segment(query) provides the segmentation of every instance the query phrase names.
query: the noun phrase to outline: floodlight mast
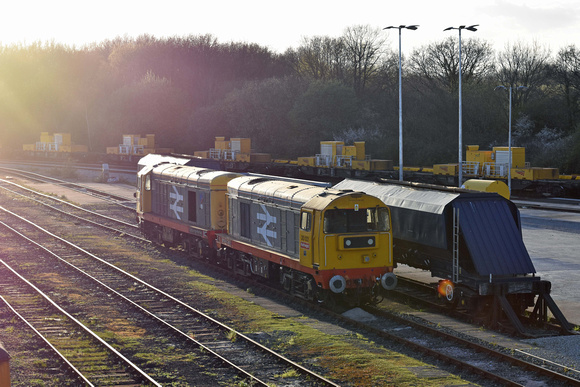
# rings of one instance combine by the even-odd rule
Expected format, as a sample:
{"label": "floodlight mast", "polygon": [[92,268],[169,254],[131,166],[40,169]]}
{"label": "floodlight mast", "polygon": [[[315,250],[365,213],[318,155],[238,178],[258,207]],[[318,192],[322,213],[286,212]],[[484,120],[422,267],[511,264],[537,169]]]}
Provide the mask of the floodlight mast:
{"label": "floodlight mast", "polygon": [[464,29],[474,32],[477,31],[477,25],[472,25],[467,27],[464,25],[462,25],[458,27],[449,27],[443,30],[446,31],[455,29],[459,31],[459,91],[458,89],[459,95],[459,135],[459,139],[458,171],[458,187],[462,187],[462,172],[463,168],[462,151],[462,90],[462,79],[461,46],[461,30]]}
{"label": "floodlight mast", "polygon": [[402,119],[402,80],[401,41],[401,30],[403,29],[416,30],[420,25],[402,25],[398,26],[391,26],[383,28],[385,29],[399,29],[399,93],[399,181],[403,181],[403,142]]}
{"label": "floodlight mast", "polygon": [[[498,85],[500,86],[496,86],[494,90],[508,90],[509,94],[509,98],[508,131],[508,191],[511,198],[511,186],[512,178],[511,180],[512,158],[512,98],[512,86],[507,87],[503,85]],[[525,86],[516,86],[515,89],[516,91],[521,90],[526,90],[529,88]]]}

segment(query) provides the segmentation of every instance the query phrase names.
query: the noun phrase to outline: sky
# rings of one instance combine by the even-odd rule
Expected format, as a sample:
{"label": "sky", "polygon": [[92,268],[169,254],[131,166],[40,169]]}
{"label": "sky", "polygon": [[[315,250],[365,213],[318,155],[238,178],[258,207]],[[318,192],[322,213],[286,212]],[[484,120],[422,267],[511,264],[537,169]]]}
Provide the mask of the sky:
{"label": "sky", "polygon": [[[485,0],[469,1],[447,0],[383,1],[369,0],[348,1],[334,0],[294,0],[290,1],[260,0],[167,0],[161,1],[139,0],[17,0],[4,3],[0,15],[0,45],[43,43],[52,41],[79,48],[85,45],[119,37],[136,37],[147,34],[160,38],[178,36],[213,34],[221,43],[236,42],[257,43],[279,53],[299,46],[303,38],[318,36],[340,37],[348,26],[369,25],[374,28],[416,24],[420,26],[417,31],[403,30],[402,41],[403,54],[407,54],[427,44],[440,41],[453,34],[459,34],[456,30],[444,32],[445,27],[479,24],[478,32],[462,31],[462,39],[476,37],[491,43],[495,50],[501,51],[509,44],[538,42],[555,52],[569,44],[580,46],[580,0]],[[398,30],[383,31],[392,49],[398,50]]]}

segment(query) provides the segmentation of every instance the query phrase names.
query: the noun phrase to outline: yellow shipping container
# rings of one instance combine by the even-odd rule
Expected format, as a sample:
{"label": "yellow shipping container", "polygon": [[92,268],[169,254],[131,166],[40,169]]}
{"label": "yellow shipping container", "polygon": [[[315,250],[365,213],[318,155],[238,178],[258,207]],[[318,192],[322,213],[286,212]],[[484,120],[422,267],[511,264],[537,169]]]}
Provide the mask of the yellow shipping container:
{"label": "yellow shipping container", "polygon": [[249,138],[231,138],[231,149],[238,152],[247,154],[251,153],[251,139]]}
{"label": "yellow shipping container", "polygon": [[353,160],[352,163],[352,169],[355,170],[362,170],[369,171],[370,169],[370,161],[368,160]]}
{"label": "yellow shipping container", "polygon": [[509,188],[506,184],[501,181],[495,180],[489,180],[472,179],[465,181],[464,186],[466,189],[478,191],[483,192],[493,192],[497,193],[505,198],[509,200],[510,196]]}
{"label": "yellow shipping container", "polygon": [[370,170],[375,171],[380,171],[393,170],[393,161],[391,160],[370,160]]}
{"label": "yellow shipping container", "polygon": [[[525,168],[525,147],[511,147],[512,155],[512,168]],[[494,147],[493,150],[494,154],[499,151],[502,152],[509,152],[509,147]],[[497,162],[498,158],[496,154],[494,158]]]}
{"label": "yellow shipping container", "polygon": [[153,134],[149,134],[147,135],[146,136],[146,148],[149,148],[154,149],[156,144],[155,143],[155,135]]}
{"label": "yellow shipping container", "polygon": [[205,158],[209,158],[209,151],[195,151],[194,154],[195,157]]}
{"label": "yellow shipping container", "polygon": [[225,138],[226,137],[220,136],[215,138],[215,143],[214,148],[216,149],[225,150],[229,150],[231,145],[230,141],[226,141]]}
{"label": "yellow shipping container", "polygon": [[359,142],[354,142],[354,145],[356,149],[356,159],[359,160],[365,160],[366,155],[365,152],[365,142],[363,141]]}
{"label": "yellow shipping container", "polygon": [[298,160],[298,165],[301,166],[315,166],[316,157],[299,157]]}
{"label": "yellow shipping container", "polygon": [[458,173],[458,164],[437,164],[433,166],[433,174],[440,175],[457,175]]}
{"label": "yellow shipping container", "polygon": [[236,153],[235,157],[235,161],[240,162],[250,162],[250,154],[244,153]]}
{"label": "yellow shipping container", "polygon": [[343,154],[343,150],[344,142],[342,141],[321,141],[320,143],[321,151],[320,153],[324,155],[330,155],[334,157],[338,155],[342,155]]}
{"label": "yellow shipping container", "polygon": [[55,133],[53,137],[53,142],[58,144],[70,146],[72,144],[71,135],[70,133]]}
{"label": "yellow shipping container", "polygon": [[538,180],[552,180],[559,179],[559,170],[556,168],[512,168],[512,175],[511,173],[513,179]]}
{"label": "yellow shipping container", "polygon": [[40,138],[40,142],[45,143],[50,143],[54,142],[54,140],[53,136],[48,133],[50,132],[41,132]]}
{"label": "yellow shipping container", "polygon": [[343,155],[346,156],[352,156],[355,158],[356,158],[357,152],[357,150],[355,146],[345,146],[343,149]]}
{"label": "yellow shipping container", "polygon": [[465,161],[470,162],[478,162],[481,166],[484,163],[493,161],[492,157],[493,151],[480,151],[478,145],[468,145],[466,152],[466,157]]}

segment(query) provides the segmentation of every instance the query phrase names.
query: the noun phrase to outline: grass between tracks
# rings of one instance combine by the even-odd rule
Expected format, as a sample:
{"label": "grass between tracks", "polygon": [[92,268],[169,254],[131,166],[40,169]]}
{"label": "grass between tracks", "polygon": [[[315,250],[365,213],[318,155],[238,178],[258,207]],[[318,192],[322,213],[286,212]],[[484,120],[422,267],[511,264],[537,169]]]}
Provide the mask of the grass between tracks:
{"label": "grass between tracks", "polygon": [[[341,384],[361,386],[379,386],[386,385],[409,386],[457,385],[464,385],[466,381],[444,372],[437,372],[434,367],[412,358],[384,348],[362,335],[303,316],[295,317],[286,317],[263,308],[255,303],[238,297],[209,284],[192,281],[191,286],[212,297],[224,306],[219,310],[212,310],[222,318],[230,320],[245,334],[255,337],[274,350],[284,353],[291,359],[303,364],[309,369],[318,370],[328,378]],[[414,370],[422,370],[423,375],[431,375],[426,377],[418,376]],[[432,367],[431,374],[424,371]]]}
{"label": "grass between tracks", "polygon": [[[329,379],[346,386],[379,386],[388,385],[407,386],[466,385],[465,381],[455,376],[439,371],[431,365],[387,349],[364,336],[342,328],[303,316],[289,317],[271,311],[251,301],[252,294],[241,297],[219,287],[220,281],[203,275],[189,268],[184,261],[160,259],[154,255],[144,254],[140,249],[128,250],[116,253],[125,256],[123,266],[137,276],[157,276],[158,283],[166,283],[170,288],[176,284],[187,287],[208,306],[207,313],[236,327],[239,331],[252,337],[310,369],[325,375]],[[81,319],[107,341],[125,352],[130,352],[143,363],[158,369],[159,374],[154,376],[170,381],[167,385],[183,385],[179,377],[163,369],[163,362],[176,361],[184,364],[196,362],[195,355],[182,352],[170,343],[151,342],[150,352],[138,352],[137,347],[143,347],[144,330],[137,322],[128,320],[121,313],[108,310],[107,319],[96,319],[86,316]],[[118,247],[117,238],[102,239],[91,236],[76,235],[77,239],[83,240],[82,245],[92,245],[97,255],[105,251],[109,254]],[[81,287],[69,285],[63,293],[73,303],[81,305],[86,294]],[[48,275],[43,279],[58,288],[67,286],[65,281],[57,276]],[[93,308],[111,308],[104,305],[92,305]],[[5,331],[0,337],[12,334]],[[39,381],[38,385],[50,385]],[[292,377],[291,372],[283,376]]]}

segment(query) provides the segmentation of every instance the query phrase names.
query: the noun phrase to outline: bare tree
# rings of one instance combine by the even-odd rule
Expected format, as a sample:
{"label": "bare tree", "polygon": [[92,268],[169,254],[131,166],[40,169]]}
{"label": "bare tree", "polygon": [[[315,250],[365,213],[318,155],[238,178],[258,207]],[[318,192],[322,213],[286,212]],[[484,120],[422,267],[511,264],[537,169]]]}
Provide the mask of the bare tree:
{"label": "bare tree", "polygon": [[552,77],[556,83],[556,87],[560,94],[562,94],[566,104],[569,128],[572,129],[576,126],[578,116],[580,112],[580,52],[573,44],[563,48],[559,51],[554,64],[551,68]]}
{"label": "bare tree", "polygon": [[319,80],[343,80],[345,72],[345,49],[343,40],[340,38],[335,38],[316,36],[309,38],[303,38],[302,45],[291,55],[293,67],[297,74]]}
{"label": "bare tree", "polygon": [[368,83],[379,71],[379,64],[385,51],[384,47],[386,40],[382,35],[382,30],[377,28],[373,28],[367,25],[362,26],[347,27],[344,33],[342,39],[344,43],[347,60],[354,89],[358,94],[364,91]]}
{"label": "bare tree", "polygon": [[501,84],[508,87],[525,86],[529,88],[526,92],[514,93],[513,98],[513,105],[517,106],[524,102],[529,98],[530,88],[537,88],[543,85],[547,82],[547,66],[550,60],[550,50],[534,41],[531,45],[525,45],[520,42],[513,44],[508,44],[504,50],[498,54],[497,65],[497,76]]}
{"label": "bare tree", "polygon": [[[411,71],[417,75],[431,81],[438,82],[450,91],[456,90],[458,86],[459,72],[459,39],[454,37],[449,37],[440,42],[430,44],[414,50],[410,60]],[[494,70],[493,55],[493,50],[490,44],[482,40],[474,38],[462,41],[462,65],[463,81],[468,82],[472,81],[479,82],[486,78]]]}

